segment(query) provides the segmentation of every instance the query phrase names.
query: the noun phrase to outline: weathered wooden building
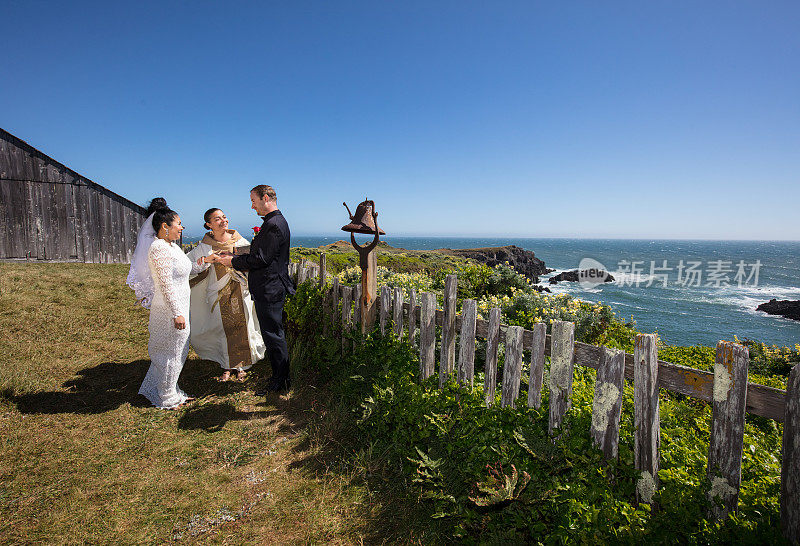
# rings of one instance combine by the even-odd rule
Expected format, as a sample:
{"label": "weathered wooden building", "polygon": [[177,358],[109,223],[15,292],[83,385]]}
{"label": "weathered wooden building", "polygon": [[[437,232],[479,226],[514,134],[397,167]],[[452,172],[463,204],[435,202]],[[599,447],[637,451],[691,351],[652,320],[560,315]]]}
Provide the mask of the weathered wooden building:
{"label": "weathered wooden building", "polygon": [[0,240],[0,259],[94,262],[129,262],[135,247],[138,229],[144,219],[145,209],[138,205],[77,173],[6,131],[0,129]]}

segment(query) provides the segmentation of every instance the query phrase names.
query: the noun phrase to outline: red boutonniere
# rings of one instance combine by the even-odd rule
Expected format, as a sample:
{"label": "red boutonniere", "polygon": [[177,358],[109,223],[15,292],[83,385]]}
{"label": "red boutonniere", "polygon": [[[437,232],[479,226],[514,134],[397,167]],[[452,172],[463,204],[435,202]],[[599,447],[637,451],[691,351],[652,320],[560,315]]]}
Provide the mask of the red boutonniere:
{"label": "red boutonniere", "polygon": [[259,233],[260,229],[260,227],[256,226],[252,228],[255,236],[256,235]]}

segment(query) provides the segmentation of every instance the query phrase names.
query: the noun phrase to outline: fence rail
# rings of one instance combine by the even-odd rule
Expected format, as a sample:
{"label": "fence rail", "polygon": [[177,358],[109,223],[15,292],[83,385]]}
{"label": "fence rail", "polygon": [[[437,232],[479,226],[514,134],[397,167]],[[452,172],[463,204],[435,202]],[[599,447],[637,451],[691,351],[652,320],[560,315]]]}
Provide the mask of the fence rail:
{"label": "fence rail", "polygon": [[[479,336],[487,341],[483,388],[487,407],[495,401],[499,344],[506,343],[500,402],[501,406],[514,406],[519,396],[524,351],[530,350],[527,406],[540,408],[542,388],[549,388],[549,431],[558,436],[570,405],[575,364],[597,369],[590,436],[608,459],[617,457],[624,380],[634,382],[634,462],[641,475],[636,490],[637,501],[649,504],[658,488],[659,450],[660,443],[659,388],[708,402],[713,406],[707,477],[713,483],[707,497],[714,500],[711,516],[720,520],[737,508],[740,485],[745,412],[784,422],[783,453],[781,480],[781,523],[784,535],[791,543],[800,543],[800,363],[791,371],[786,391],[747,382],[749,356],[746,347],[721,340],[717,345],[714,373],[703,371],[659,360],[656,335],[637,334],[634,354],[574,341],[574,323],[554,321],[549,335],[544,323],[537,323],[532,330],[501,324],[499,308],[491,309],[488,321],[476,318],[476,300],[464,299],[460,316],[456,312],[457,276],[449,275],[445,282],[444,309],[436,309],[436,295],[409,289],[407,302],[401,288],[382,287],[379,299],[378,321],[381,334],[394,336],[419,346],[421,380],[436,374],[436,328],[441,327],[441,346],[439,362],[439,386],[453,377],[462,385],[474,384],[475,339]],[[349,331],[359,320],[356,289],[340,285],[335,277],[327,295],[327,313]],[[311,262],[290,265],[290,272],[299,283],[314,278],[325,288],[325,271]],[[545,357],[550,356],[549,385],[543,386]]]}

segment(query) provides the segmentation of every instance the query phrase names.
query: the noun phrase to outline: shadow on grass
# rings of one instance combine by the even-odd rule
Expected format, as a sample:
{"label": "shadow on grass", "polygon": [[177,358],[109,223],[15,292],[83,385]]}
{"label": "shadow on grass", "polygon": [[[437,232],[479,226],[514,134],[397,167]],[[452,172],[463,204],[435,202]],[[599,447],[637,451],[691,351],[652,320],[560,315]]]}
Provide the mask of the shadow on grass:
{"label": "shadow on grass", "polygon": [[374,544],[394,543],[407,544],[429,544],[443,541],[438,532],[438,520],[431,520],[429,508],[422,504],[417,493],[408,489],[404,481],[380,454],[361,457],[355,454],[366,446],[349,409],[338,404],[335,396],[318,377],[306,370],[305,378],[297,383],[313,386],[295,390],[290,404],[279,410],[305,432],[304,437],[291,448],[297,458],[288,465],[289,469],[326,480],[336,475],[352,487],[369,489],[368,502],[359,503],[355,510],[358,515],[354,520],[362,522],[353,529],[365,543]]}
{"label": "shadow on grass", "polygon": [[203,430],[207,432],[216,432],[222,430],[229,421],[243,421],[257,419],[267,419],[271,417],[277,419],[279,411],[259,411],[249,412],[236,410],[234,404],[228,402],[197,405],[187,409],[182,413],[178,421],[178,428],[184,430]]}
{"label": "shadow on grass", "polygon": [[[199,404],[191,406],[184,410],[178,421],[178,428],[185,430],[203,430],[207,432],[215,432],[223,429],[229,421],[244,421],[258,419],[266,421],[266,426],[280,423],[275,432],[279,434],[292,435],[307,425],[307,408],[308,402],[303,394],[308,388],[293,389],[290,394],[284,393],[269,393],[256,405],[261,408],[255,411],[247,411],[237,410],[235,404],[229,401],[204,403],[201,398],[212,395],[223,396],[230,393],[248,389],[257,390],[263,379],[254,369],[258,368],[258,364],[248,372],[248,379],[245,383],[212,381],[208,390],[201,392]],[[259,370],[264,371],[268,366],[262,366]]]}
{"label": "shadow on grass", "polygon": [[[27,393],[19,395],[6,391],[0,395],[14,403],[22,414],[55,414],[64,413],[87,414],[98,414],[114,410],[127,402],[136,407],[150,407],[149,401],[137,393],[150,365],[150,360],[137,360],[129,363],[108,362],[78,371],[77,376],[63,383],[62,390]],[[187,360],[178,383],[181,388],[191,395],[199,398],[215,395],[222,396],[253,388],[258,378],[257,373],[248,374],[248,382],[219,382],[216,377],[219,373],[219,367],[216,363],[202,360]]]}

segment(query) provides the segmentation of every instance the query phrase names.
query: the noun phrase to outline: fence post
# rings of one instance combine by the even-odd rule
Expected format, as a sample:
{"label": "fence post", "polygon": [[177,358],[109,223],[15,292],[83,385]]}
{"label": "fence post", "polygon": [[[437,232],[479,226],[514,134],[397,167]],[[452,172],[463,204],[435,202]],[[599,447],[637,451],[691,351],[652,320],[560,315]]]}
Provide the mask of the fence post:
{"label": "fence post", "polygon": [[485,401],[487,408],[493,404],[495,396],[499,342],[500,322],[501,312],[499,308],[495,307],[490,310],[488,328],[485,367],[484,386]]}
{"label": "fence post", "polygon": [[546,329],[546,324],[539,322],[533,326],[533,340],[531,350],[531,360],[528,393],[528,407],[541,408],[541,393],[543,380],[545,357]]}
{"label": "fence post", "polygon": [[738,344],[721,341],[717,343],[714,374],[711,433],[708,461],[708,476],[712,483],[709,499],[712,503],[711,513],[715,519],[722,520],[732,511],[737,510],[740,485],[749,358],[749,350]]}
{"label": "fence post", "polygon": [[360,304],[362,307],[360,312],[362,329],[362,333],[366,334],[372,331],[375,325],[376,313],[376,307],[378,303],[379,295],[377,289],[377,252],[374,250],[366,254],[367,268],[366,274],[362,269],[362,297]]}
{"label": "fence post", "polygon": [[458,380],[460,384],[469,384],[472,388],[474,379],[475,336],[476,332],[477,306],[476,300],[472,299],[465,299],[462,303],[462,320],[459,343],[459,351]]}
{"label": "fence post", "polygon": [[331,295],[330,290],[325,290],[321,293],[323,294],[322,301],[322,328],[323,336],[327,337],[330,333],[329,320],[331,299]]}
{"label": "fence post", "polygon": [[785,399],[785,408],[783,446],[783,456],[781,476],[781,524],[784,536],[790,544],[800,544],[800,363],[792,368],[788,378]]}
{"label": "fence post", "polygon": [[380,331],[382,335],[385,335],[386,325],[389,313],[390,301],[390,289],[387,285],[381,286],[380,298],[379,319]]}
{"label": "fence post", "polygon": [[[330,322],[335,326],[338,309],[339,300],[340,292],[340,285],[338,277],[334,277],[331,289],[331,311]],[[336,331],[334,328],[334,332]]]}
{"label": "fence post", "polygon": [[403,293],[402,288],[396,286],[394,290],[393,313],[393,324],[395,336],[399,339],[402,339],[403,333]]}
{"label": "fence post", "polygon": [[327,257],[325,252],[320,252],[319,259],[319,285],[320,289],[324,288],[326,281],[326,277]]}
{"label": "fence post", "polygon": [[354,307],[353,316],[354,324],[360,324],[361,320],[361,306],[362,288],[360,283],[353,286],[353,297]]}
{"label": "fence post", "polygon": [[442,330],[439,385],[440,389],[448,379],[449,375],[453,372],[455,360],[455,335],[456,301],[457,276],[453,274],[446,276],[444,294],[444,312]]}
{"label": "fence post", "polygon": [[549,433],[553,433],[555,429],[560,428],[566,413],[571,406],[571,400],[574,365],[574,322],[553,321],[552,326],[552,343],[549,388],[550,392],[549,411]]}
{"label": "fence post", "polygon": [[345,285],[342,289],[342,310],[341,314],[342,322],[342,329],[343,333],[342,338],[342,354],[344,354],[348,344],[348,337],[344,334],[349,331],[351,327],[351,308],[352,288]]}
{"label": "fence post", "polygon": [[501,398],[501,407],[513,406],[519,392],[523,351],[523,328],[518,326],[509,326],[506,332],[506,346]]}
{"label": "fence post", "polygon": [[435,366],[435,347],[436,325],[435,317],[436,313],[436,299],[435,294],[424,292],[420,294],[421,298],[420,329],[420,357],[421,377],[424,381],[434,374]]}
{"label": "fence post", "polygon": [[416,318],[417,294],[415,289],[409,289],[409,301],[408,324],[408,339],[413,348],[415,344]]}
{"label": "fence post", "polygon": [[606,460],[616,459],[618,454],[619,432],[623,395],[624,383],[625,355],[624,351],[603,347],[602,357],[597,371],[592,410],[592,425],[591,434],[594,444],[603,451]]}
{"label": "fence post", "polygon": [[637,483],[636,494],[637,502],[651,503],[659,483],[660,416],[658,394],[658,362],[656,336],[652,334],[637,334],[634,351],[634,423],[635,427],[634,450],[635,468],[643,474]]}

